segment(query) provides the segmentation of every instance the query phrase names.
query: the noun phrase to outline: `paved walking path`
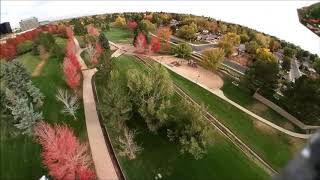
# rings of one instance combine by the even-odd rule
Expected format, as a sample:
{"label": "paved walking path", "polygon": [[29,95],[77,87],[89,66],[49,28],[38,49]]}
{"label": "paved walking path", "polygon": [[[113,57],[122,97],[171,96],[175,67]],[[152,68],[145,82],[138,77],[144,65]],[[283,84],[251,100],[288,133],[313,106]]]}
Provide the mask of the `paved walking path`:
{"label": "paved walking path", "polygon": [[92,82],[92,76],[96,73],[97,69],[96,68],[87,70],[87,67],[80,55],[82,50],[79,45],[78,41],[74,38],[76,46],[76,52],[77,58],[81,66],[83,77],[83,98],[85,114],[86,124],[88,137],[92,156],[98,180],[119,180],[117,174],[107,147],[101,127],[96,109],[96,104],[94,98],[93,90],[91,80]]}
{"label": "paved walking path", "polygon": [[[155,60],[163,65],[169,69],[175,72],[183,77],[207,90],[217,96],[231,104],[242,111],[251,116],[275,129],[279,130],[281,132],[296,138],[307,139],[311,137],[311,135],[309,134],[302,134],[293,132],[283,128],[259,116],[245,108],[231,100],[227,98],[224,94],[222,90],[218,89],[213,89],[209,88],[205,82],[200,83],[195,81],[195,80],[190,78],[188,75],[181,73],[174,68],[156,58]],[[151,58],[153,57],[151,56],[150,56]]]}

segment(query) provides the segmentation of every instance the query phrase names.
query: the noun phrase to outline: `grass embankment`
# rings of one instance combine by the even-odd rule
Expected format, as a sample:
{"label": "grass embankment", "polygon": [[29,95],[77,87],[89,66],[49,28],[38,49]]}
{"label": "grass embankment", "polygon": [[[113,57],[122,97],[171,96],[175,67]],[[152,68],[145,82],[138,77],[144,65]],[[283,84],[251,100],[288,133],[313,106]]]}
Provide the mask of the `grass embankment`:
{"label": "grass embankment", "polygon": [[[296,141],[300,146],[303,141],[298,139],[291,138],[259,122],[235,107],[216,96],[210,92],[195,84],[189,81],[173,72],[171,72],[172,77],[173,81],[183,89],[188,94],[195,100],[199,103],[204,103],[210,113],[214,116],[227,127],[250,147],[259,155],[266,161],[270,163],[272,167],[278,170],[283,167],[292,157],[297,148]],[[291,140],[294,139],[294,142]]]}
{"label": "grass embankment", "polygon": [[236,86],[231,82],[233,81],[230,77],[224,76],[223,78],[224,84],[221,90],[224,92],[225,96],[249,110],[262,117],[280,126],[289,130],[297,132],[302,132],[302,130],[287,119],[275,111],[260,102],[252,97],[252,95],[249,90],[242,85]]}
{"label": "grass embankment", "polygon": [[[137,159],[129,161],[125,158],[118,156],[122,168],[127,180],[133,180],[154,179],[159,172],[163,177],[163,179],[217,179],[221,180],[238,179],[268,179],[269,177],[264,171],[248,158],[223,136],[216,132],[212,126],[208,124],[208,126],[212,127],[214,143],[208,147],[207,152],[208,152],[202,160],[195,160],[190,155],[182,154],[180,153],[179,148],[174,142],[169,142],[165,132],[161,132],[157,135],[150,133],[147,129],[144,123],[134,117],[132,117],[128,122],[131,128],[137,129],[139,133],[136,138],[137,142],[142,145],[143,149],[142,153],[137,156]],[[136,61],[133,57],[127,56],[120,56],[116,62],[116,68],[120,73],[121,84],[126,82],[126,72],[130,69],[135,69],[140,70],[142,74],[146,69],[144,65]],[[103,93],[102,89],[103,83],[103,79],[97,77],[96,82],[98,93],[98,98],[103,99]],[[107,122],[107,129],[111,137],[112,143],[116,145],[117,136],[114,129]]]}
{"label": "grass embankment", "polygon": [[[17,137],[13,137],[2,139],[0,146],[1,162],[0,179],[38,179],[43,175],[48,175],[47,171],[41,162],[41,147],[35,142],[33,138],[25,135],[18,135]],[[56,123],[60,124],[63,123],[67,124],[74,129],[76,136],[80,137],[82,141],[87,141],[85,121],[82,100],[77,114],[77,118],[76,122],[71,116],[67,116],[61,113],[63,106],[61,103],[56,100],[55,95],[58,88],[67,88],[65,83],[61,64],[63,59],[49,58],[40,76],[32,78],[34,85],[39,88],[45,97],[42,109],[44,121],[52,123]],[[29,72],[36,67],[37,63],[33,61],[39,61],[39,56],[32,56],[28,53],[17,57],[27,68]],[[64,46],[63,42],[61,45]]]}
{"label": "grass embankment", "polygon": [[108,39],[109,40],[116,43],[129,43],[131,44],[133,40],[133,33],[128,30],[124,28],[119,28],[111,27],[109,31],[106,31],[104,32]]}

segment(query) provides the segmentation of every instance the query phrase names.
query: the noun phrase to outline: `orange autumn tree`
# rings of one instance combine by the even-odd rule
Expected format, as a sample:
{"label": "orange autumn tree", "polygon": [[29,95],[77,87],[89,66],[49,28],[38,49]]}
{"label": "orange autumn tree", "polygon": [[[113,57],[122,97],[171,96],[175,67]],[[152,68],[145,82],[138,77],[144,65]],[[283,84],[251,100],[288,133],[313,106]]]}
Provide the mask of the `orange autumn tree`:
{"label": "orange autumn tree", "polygon": [[164,43],[164,47],[162,48],[169,49],[170,47],[170,43],[169,43],[172,33],[169,27],[162,27],[160,28],[159,28],[157,32],[157,36],[159,37],[160,41]]}
{"label": "orange autumn tree", "polygon": [[71,129],[66,125],[51,125],[47,123],[43,122],[39,122],[34,129],[34,134],[38,143],[42,146],[42,151],[41,155],[43,160],[43,164],[48,168],[49,174],[51,176],[55,179],[60,180],[78,179],[79,180],[90,180],[96,178],[95,172],[91,169],[92,163],[89,151],[87,145],[81,144],[74,134],[72,129]]}

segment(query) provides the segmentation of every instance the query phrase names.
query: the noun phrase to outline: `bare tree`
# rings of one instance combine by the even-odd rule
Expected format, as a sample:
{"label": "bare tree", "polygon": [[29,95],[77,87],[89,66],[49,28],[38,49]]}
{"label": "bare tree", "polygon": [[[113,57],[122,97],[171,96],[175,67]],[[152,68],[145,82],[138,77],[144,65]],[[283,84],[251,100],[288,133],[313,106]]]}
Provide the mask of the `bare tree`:
{"label": "bare tree", "polygon": [[120,156],[127,156],[129,160],[135,159],[138,152],[142,151],[143,148],[136,144],[136,142],[134,142],[134,138],[136,134],[136,131],[131,131],[126,127],[125,127],[123,132],[123,136],[118,139],[119,140],[120,150]]}
{"label": "bare tree", "polygon": [[76,121],[76,112],[79,108],[78,97],[75,95],[70,94],[69,95],[68,90],[58,89],[57,95],[56,96],[57,100],[63,103],[64,105],[64,107],[61,112],[64,113],[71,115]]}

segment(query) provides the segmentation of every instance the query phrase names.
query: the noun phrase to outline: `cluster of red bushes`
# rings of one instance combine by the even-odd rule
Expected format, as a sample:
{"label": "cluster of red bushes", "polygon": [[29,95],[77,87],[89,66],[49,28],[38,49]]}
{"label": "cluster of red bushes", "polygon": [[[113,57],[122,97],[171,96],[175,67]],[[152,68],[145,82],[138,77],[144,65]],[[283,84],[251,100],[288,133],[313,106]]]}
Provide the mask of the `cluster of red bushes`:
{"label": "cluster of red bushes", "polygon": [[33,41],[38,35],[40,32],[47,31],[51,33],[58,34],[65,36],[65,29],[63,25],[58,25],[50,24],[48,25],[39,27],[30,31],[25,32],[17,35],[16,37],[12,38],[6,40],[6,43],[0,44],[0,59],[4,59],[9,60],[13,58],[16,54],[16,48],[19,44],[29,40]]}
{"label": "cluster of red bushes", "polygon": [[137,37],[135,41],[134,46],[139,50],[137,51],[141,53],[150,52],[158,52],[160,50],[161,46],[160,42],[158,38],[153,36],[149,44],[148,43],[146,35],[142,32],[140,32]]}
{"label": "cluster of red bushes", "polygon": [[65,56],[63,64],[63,68],[66,82],[68,86],[72,89],[76,90],[76,89],[80,84],[80,77],[81,79],[80,72],[81,68],[80,64],[77,59],[75,52],[76,48],[75,46],[73,32],[71,28],[72,27],[67,27],[66,30],[66,32],[68,39],[65,49]]}

